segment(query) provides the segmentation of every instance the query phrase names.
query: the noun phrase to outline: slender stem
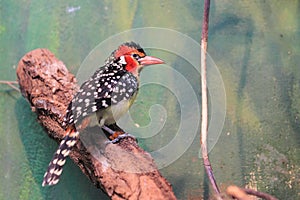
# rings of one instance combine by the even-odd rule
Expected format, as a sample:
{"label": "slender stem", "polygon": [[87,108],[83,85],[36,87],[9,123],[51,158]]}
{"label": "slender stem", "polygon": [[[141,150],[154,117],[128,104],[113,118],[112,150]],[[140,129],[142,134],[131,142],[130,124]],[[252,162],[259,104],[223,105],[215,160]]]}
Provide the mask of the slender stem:
{"label": "slender stem", "polygon": [[20,92],[20,89],[13,84],[18,84],[18,82],[16,81],[10,81],[0,80],[0,84],[5,84],[16,90],[16,91]]}
{"label": "slender stem", "polygon": [[247,194],[256,196],[260,198],[262,198],[266,200],[278,200],[277,198],[272,196],[272,195],[262,192],[253,190],[251,189],[243,188],[242,190],[247,193]]}
{"label": "slender stem", "polygon": [[[208,126],[208,101],[207,97],[206,68],[207,70],[206,61],[207,50],[208,32],[209,16],[210,0],[204,0],[204,12],[202,26],[201,49],[201,81],[202,103],[202,110],[201,133],[201,139],[200,144],[201,142],[202,157],[204,165],[207,175],[214,190],[216,194],[217,199],[222,199],[219,188],[218,188],[208,156],[207,144]],[[278,199],[266,193],[249,189],[244,188],[240,188],[236,186],[233,186],[226,192],[230,195],[239,199],[243,200],[249,199],[246,194],[255,196],[269,200],[276,200]]]}
{"label": "slender stem", "polygon": [[12,81],[0,80],[0,83],[3,84],[18,84],[18,82],[16,81]]}
{"label": "slender stem", "polygon": [[241,200],[247,200],[254,199],[248,195],[252,195],[266,200],[278,200],[277,198],[272,196],[272,195],[258,191],[252,190],[254,189],[241,188],[237,186],[233,185],[232,185],[228,187],[226,191],[228,195],[236,199]]}
{"label": "slender stem", "polygon": [[208,154],[207,146],[208,124],[208,100],[207,96],[206,69],[206,60],[207,48],[208,34],[209,12],[210,4],[210,0],[204,0],[204,13],[202,25],[201,51],[201,77],[202,111],[201,132],[201,141],[200,141],[202,153],[202,157],[207,175],[213,187],[215,192],[218,199],[222,199],[220,193],[220,191],[215,180],[215,179],[209,159]]}

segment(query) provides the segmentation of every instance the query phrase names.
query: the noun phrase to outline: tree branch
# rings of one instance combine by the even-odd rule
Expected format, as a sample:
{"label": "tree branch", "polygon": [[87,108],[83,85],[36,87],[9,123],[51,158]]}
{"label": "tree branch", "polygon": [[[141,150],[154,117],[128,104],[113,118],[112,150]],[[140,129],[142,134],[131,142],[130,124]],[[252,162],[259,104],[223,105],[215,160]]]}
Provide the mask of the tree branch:
{"label": "tree branch", "polygon": [[[92,127],[84,130],[80,137],[80,141],[75,146],[71,152],[70,157],[80,168],[85,175],[92,181],[95,186],[100,188],[112,199],[176,199],[171,186],[164,177],[162,177],[150,155],[138,146],[135,140],[131,138],[125,138],[116,144],[105,144],[106,139],[102,133],[100,127]],[[62,127],[62,120],[66,109],[73,96],[78,89],[74,75],[68,72],[64,64],[60,61],[47,49],[36,49],[26,54],[19,62],[17,70],[18,80],[22,94],[29,102],[33,110],[37,115],[37,119],[46,130],[49,136],[58,142],[64,137],[64,130]]]}

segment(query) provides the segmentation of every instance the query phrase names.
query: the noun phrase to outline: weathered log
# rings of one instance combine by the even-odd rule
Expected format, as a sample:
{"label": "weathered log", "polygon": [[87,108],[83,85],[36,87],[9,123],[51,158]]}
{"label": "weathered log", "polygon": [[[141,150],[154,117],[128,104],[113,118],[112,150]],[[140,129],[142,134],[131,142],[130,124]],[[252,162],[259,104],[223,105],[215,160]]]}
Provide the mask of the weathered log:
{"label": "weathered log", "polygon": [[[74,162],[93,183],[96,187],[100,188],[112,199],[176,199],[171,186],[164,177],[161,176],[151,156],[137,145],[136,141],[132,138],[128,137],[123,139],[117,144],[105,144],[104,140],[107,140],[99,127],[91,127],[84,130],[78,142],[71,152],[70,157]],[[46,130],[49,136],[58,142],[64,137],[64,130],[62,127],[62,122],[65,111],[74,94],[78,89],[74,75],[69,72],[63,63],[59,60],[48,49],[36,49],[26,54],[19,62],[17,70],[17,75],[21,91],[23,95],[29,102],[33,111],[37,114],[37,119]]]}

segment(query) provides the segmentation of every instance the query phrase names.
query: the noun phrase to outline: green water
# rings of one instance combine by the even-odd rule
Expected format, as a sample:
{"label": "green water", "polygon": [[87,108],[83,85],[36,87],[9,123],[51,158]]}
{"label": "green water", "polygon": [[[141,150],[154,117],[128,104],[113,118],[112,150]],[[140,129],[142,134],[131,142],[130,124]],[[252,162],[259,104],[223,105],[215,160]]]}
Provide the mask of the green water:
{"label": "green water", "polygon": [[[300,192],[300,72],[300,2],[295,0],[238,1],[227,0],[225,1],[212,1],[210,19],[209,42],[208,51],[221,73],[226,92],[226,119],[220,138],[211,152],[210,156],[217,180],[222,191],[230,184],[254,188],[271,194],[280,199],[300,199]],[[65,63],[69,70],[75,73],[91,50],[110,36],[132,28],[150,27],[160,27],[172,29],[183,33],[197,41],[200,39],[203,1],[156,1],[106,1],[0,1],[0,80],[16,80],[15,69],[20,58],[27,52],[36,48],[48,48]],[[95,188],[74,164],[69,160],[66,165],[60,182],[57,186],[46,188],[40,187],[44,172],[57,146],[45,133],[41,126],[37,123],[29,105],[19,93],[4,85],[0,85],[0,199],[108,199],[101,191]],[[189,199],[210,198],[211,194],[202,167],[202,161],[198,158],[199,134],[193,143],[179,159],[161,171],[173,186],[176,196],[180,199]],[[150,140],[140,140],[140,144],[147,150],[151,151],[167,143],[171,139],[178,128],[177,124],[180,119],[179,105],[172,93],[155,86],[144,86],[132,110],[132,117],[138,124],[143,125],[149,123],[148,108],[159,101],[167,111],[168,117],[161,133]],[[187,77],[195,91],[199,91],[198,86],[199,77],[187,62],[165,52],[150,51],[157,56],[165,59],[169,64]],[[161,78],[177,83],[172,74]],[[79,6],[79,10],[71,12],[66,9]]]}

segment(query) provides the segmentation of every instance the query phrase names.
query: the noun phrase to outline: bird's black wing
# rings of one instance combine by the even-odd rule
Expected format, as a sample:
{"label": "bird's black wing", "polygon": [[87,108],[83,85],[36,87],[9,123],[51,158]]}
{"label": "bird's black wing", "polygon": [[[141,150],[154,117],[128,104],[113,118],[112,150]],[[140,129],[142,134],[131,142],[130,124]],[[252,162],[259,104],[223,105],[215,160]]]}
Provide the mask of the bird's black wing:
{"label": "bird's black wing", "polygon": [[129,99],[135,92],[138,88],[138,82],[135,76],[125,70],[119,68],[119,66],[111,66],[107,67],[103,67],[97,70],[90,79],[81,85],[80,89],[74,97],[69,105],[67,110],[64,121],[64,125],[77,124],[81,122],[85,118],[95,112],[99,110],[104,109],[112,105],[116,104],[120,101]]}

